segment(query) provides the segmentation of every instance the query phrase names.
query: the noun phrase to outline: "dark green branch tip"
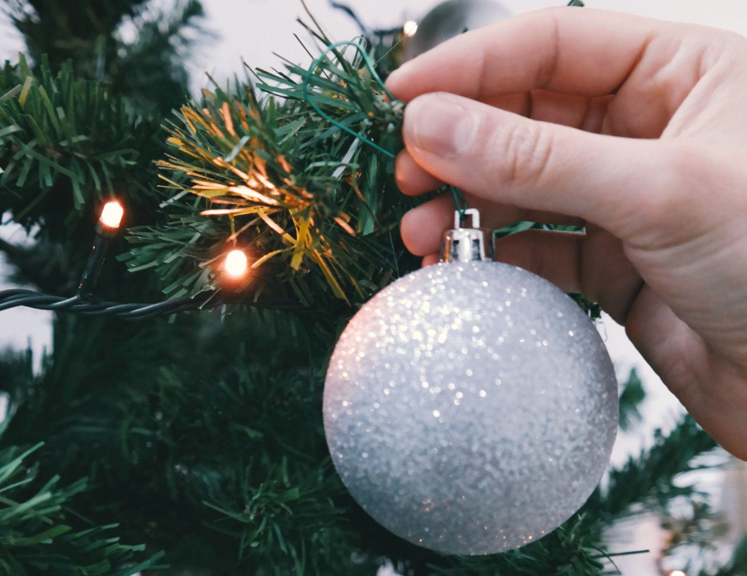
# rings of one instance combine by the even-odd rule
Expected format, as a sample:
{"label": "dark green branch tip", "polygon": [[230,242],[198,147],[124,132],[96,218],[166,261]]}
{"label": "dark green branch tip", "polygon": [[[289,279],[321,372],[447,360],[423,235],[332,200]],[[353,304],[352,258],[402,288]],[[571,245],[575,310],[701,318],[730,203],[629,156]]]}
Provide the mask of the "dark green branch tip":
{"label": "dark green branch tip", "polygon": [[385,149],[346,126],[330,117],[321,110],[316,104],[309,91],[309,84],[314,73],[321,65],[328,53],[333,52],[338,48],[345,46],[353,47],[360,55],[365,64],[366,68],[392,102],[392,106],[400,107],[402,103],[396,99],[387,88],[375,69],[375,65],[371,61],[365,51],[358,42],[352,41],[345,41],[333,44],[324,49],[320,55],[313,63],[308,70],[304,78],[302,89],[304,100],[323,118],[339,128],[352,135],[362,142],[391,158],[395,158],[395,154],[390,151]]}

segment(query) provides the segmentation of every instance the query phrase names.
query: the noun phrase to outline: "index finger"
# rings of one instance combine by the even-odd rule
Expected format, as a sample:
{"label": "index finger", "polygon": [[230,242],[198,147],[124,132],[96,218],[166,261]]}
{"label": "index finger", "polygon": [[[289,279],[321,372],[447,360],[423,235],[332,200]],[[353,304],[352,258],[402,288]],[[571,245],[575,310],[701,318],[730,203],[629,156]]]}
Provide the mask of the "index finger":
{"label": "index finger", "polygon": [[425,93],[441,91],[479,100],[498,95],[519,93],[537,89],[583,96],[603,96],[616,92],[636,67],[655,32],[654,21],[622,13],[600,10],[569,8],[554,8],[511,18],[497,24],[458,36],[406,63],[390,76],[386,84],[396,97],[407,102]]}

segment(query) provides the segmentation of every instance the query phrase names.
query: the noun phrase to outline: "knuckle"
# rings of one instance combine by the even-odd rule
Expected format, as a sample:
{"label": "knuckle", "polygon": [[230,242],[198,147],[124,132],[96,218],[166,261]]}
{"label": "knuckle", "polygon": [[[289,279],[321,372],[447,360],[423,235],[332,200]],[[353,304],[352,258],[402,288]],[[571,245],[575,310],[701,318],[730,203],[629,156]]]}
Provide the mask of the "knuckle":
{"label": "knuckle", "polygon": [[674,209],[678,206],[692,210],[692,207],[700,204],[700,199],[709,196],[708,191],[702,188],[710,178],[711,169],[710,152],[704,147],[681,143],[668,149],[664,156],[664,165],[662,170],[664,181],[662,186],[663,194],[667,196]]}
{"label": "knuckle", "polygon": [[690,144],[676,143],[678,144],[663,146],[653,157],[657,158],[653,168],[658,177],[654,178],[650,189],[639,193],[640,211],[646,220],[655,225],[670,222],[687,222],[708,194],[704,194],[699,184],[710,170],[707,155],[703,149]]}
{"label": "knuckle", "polygon": [[[689,154],[685,154],[676,148],[664,148],[658,153],[652,156],[656,158],[653,168],[653,175],[659,174],[652,181],[652,185],[646,190],[638,190],[638,211],[644,221],[652,224],[659,225],[677,218],[677,214],[685,202],[683,202],[686,189],[682,184],[687,181],[686,173],[693,168],[687,165]],[[689,158],[693,162],[700,162],[698,158]]]}
{"label": "knuckle", "polygon": [[654,186],[647,190],[639,192],[636,204],[636,210],[630,216],[635,218],[639,218],[639,226],[647,230],[653,229],[656,230],[662,225],[675,219],[675,213],[677,206],[677,195],[668,189]]}
{"label": "knuckle", "polygon": [[733,31],[725,30],[718,30],[724,40],[728,49],[734,50],[734,54],[743,58],[747,52],[747,38],[741,34]]}
{"label": "knuckle", "polygon": [[702,146],[697,146],[693,144],[685,142],[679,142],[671,146],[667,147],[665,154],[665,169],[671,174],[679,177],[683,176],[687,178],[694,175],[702,172],[708,168],[708,161],[706,152]]}
{"label": "knuckle", "polygon": [[[692,216],[696,213],[697,208],[707,208],[708,213],[727,219],[738,214],[740,218],[747,206],[747,197],[737,191],[743,190],[747,179],[747,167],[744,161],[746,148],[730,143],[701,143],[683,142],[676,147],[669,165],[669,178],[673,189],[675,190],[683,210],[687,208]],[[704,221],[702,211],[699,218]]]}
{"label": "knuckle", "polygon": [[547,277],[547,265],[545,252],[537,242],[528,241],[526,245],[527,249],[528,270],[541,277]]}

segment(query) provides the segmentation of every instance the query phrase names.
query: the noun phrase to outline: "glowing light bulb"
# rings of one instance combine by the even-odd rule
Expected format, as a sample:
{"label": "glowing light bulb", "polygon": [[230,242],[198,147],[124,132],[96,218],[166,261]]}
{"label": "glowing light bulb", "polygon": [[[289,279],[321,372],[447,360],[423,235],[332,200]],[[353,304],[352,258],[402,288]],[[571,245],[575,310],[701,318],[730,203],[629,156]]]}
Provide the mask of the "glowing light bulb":
{"label": "glowing light bulb", "polygon": [[105,204],[101,212],[100,221],[103,225],[109,228],[116,229],[120,226],[124,214],[124,210],[121,204],[117,201],[110,201]]}
{"label": "glowing light bulb", "polygon": [[678,570],[674,570],[669,573],[669,576],[687,576],[687,575],[684,571]]}
{"label": "glowing light bulb", "polygon": [[227,274],[234,278],[240,278],[246,274],[248,267],[248,259],[246,255],[242,250],[236,249],[230,251],[226,257],[224,267]]}
{"label": "glowing light bulb", "polygon": [[412,37],[417,33],[418,27],[417,22],[410,20],[405,23],[403,27],[403,32],[406,37]]}

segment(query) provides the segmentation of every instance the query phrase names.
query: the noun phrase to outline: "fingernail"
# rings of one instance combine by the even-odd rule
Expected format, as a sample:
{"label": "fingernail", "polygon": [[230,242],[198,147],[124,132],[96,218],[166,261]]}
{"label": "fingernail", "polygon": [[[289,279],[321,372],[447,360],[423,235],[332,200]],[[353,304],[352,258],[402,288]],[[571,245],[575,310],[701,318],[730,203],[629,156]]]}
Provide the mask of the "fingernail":
{"label": "fingernail", "polygon": [[450,158],[469,148],[473,140],[478,123],[475,114],[460,104],[457,98],[449,95],[432,94],[415,99],[406,109],[405,118],[405,138],[409,137],[414,145],[422,150],[444,158]]}

